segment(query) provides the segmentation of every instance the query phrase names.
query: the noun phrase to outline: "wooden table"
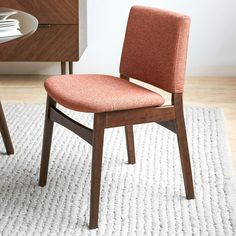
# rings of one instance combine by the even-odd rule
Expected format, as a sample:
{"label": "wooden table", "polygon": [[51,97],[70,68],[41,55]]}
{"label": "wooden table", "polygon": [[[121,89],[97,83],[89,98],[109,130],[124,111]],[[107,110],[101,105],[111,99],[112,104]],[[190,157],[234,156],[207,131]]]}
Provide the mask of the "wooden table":
{"label": "wooden table", "polygon": [[69,73],[73,74],[73,62],[78,62],[87,46],[87,0],[0,0],[0,6],[15,9],[26,12],[36,17],[39,22],[37,31],[31,36],[19,43],[11,42],[8,44],[0,45],[0,51],[3,52],[0,56],[0,62],[51,62],[55,63],[59,62],[61,65],[61,73],[63,74],[68,73],[68,68],[67,64],[69,63]]}
{"label": "wooden table", "polygon": [[[0,44],[6,43],[10,41],[20,41],[34,33],[37,29],[38,25],[38,20],[33,16],[27,13],[21,11],[5,8],[0,8]],[[10,135],[7,124],[2,106],[0,100],[0,130],[6,150],[9,155],[14,153],[14,150]]]}

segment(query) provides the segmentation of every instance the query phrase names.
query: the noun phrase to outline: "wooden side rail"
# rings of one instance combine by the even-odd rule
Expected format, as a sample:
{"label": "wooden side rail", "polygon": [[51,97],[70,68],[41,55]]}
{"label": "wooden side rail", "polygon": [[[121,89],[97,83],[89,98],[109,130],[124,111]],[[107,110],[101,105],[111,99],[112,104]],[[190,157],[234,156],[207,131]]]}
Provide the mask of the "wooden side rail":
{"label": "wooden side rail", "polygon": [[63,126],[73,132],[79,136],[91,145],[92,145],[93,132],[94,131],[89,128],[77,122],[66,115],[56,108],[51,106],[49,112],[49,118],[50,120],[59,124]]}
{"label": "wooden side rail", "polygon": [[123,126],[153,122],[160,122],[172,120],[175,120],[176,116],[175,115],[175,110],[174,106],[170,105],[171,106],[156,107],[142,108],[138,109],[128,110],[109,112],[106,113],[106,128],[116,127]]}

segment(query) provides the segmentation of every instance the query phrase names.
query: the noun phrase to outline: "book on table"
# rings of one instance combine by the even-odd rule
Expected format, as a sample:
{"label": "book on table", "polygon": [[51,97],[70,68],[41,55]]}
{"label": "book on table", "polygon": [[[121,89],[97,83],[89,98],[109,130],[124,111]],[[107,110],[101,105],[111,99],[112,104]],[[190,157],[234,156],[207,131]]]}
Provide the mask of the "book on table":
{"label": "book on table", "polygon": [[20,30],[20,25],[18,20],[17,19],[13,19],[7,18],[11,16],[12,16],[17,13],[16,11],[12,11],[5,9],[7,10],[1,10],[0,13],[0,38],[6,38],[10,37],[12,38],[21,36],[22,34]]}

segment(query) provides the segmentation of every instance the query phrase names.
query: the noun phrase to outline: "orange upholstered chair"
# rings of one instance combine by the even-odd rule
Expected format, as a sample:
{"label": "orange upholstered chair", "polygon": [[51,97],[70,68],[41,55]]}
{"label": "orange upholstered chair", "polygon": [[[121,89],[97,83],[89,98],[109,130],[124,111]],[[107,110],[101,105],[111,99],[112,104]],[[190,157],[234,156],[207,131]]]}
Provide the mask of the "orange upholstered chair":
{"label": "orange upholstered chair", "polygon": [[[191,169],[183,111],[182,95],[184,87],[185,70],[188,40],[190,21],[189,17],[181,14],[153,8],[134,6],[130,11],[121,59],[120,68],[120,78],[114,76],[89,74],[83,75],[67,75],[50,77],[45,83],[45,88],[48,94],[46,112],[41,167],[39,185],[42,186],[46,185],[53,127],[53,123],[57,122],[79,135],[93,147],[92,158],[90,217],[90,228],[96,228],[98,224],[99,201],[100,189],[104,132],[105,128],[124,126],[125,128],[128,156],[128,163],[135,164],[133,129],[132,125],[150,122],[156,122],[177,134],[186,194],[187,199],[194,199],[194,193]],[[82,125],[68,117],[56,108],[56,102],[67,108],[82,112],[94,112],[94,125],[92,130]],[[140,80],[160,88],[172,94],[172,104],[163,106],[164,100],[161,95],[130,82],[129,78]]]}

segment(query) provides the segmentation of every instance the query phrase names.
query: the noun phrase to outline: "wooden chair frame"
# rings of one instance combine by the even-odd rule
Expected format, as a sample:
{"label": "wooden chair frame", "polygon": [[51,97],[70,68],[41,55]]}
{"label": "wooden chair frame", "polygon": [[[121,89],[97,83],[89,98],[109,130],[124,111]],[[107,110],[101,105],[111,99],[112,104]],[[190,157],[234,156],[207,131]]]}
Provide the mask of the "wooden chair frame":
{"label": "wooden chair frame", "polygon": [[[181,162],[186,194],[187,199],[194,199],[194,192],[191,167],[184,119],[182,93],[174,93],[172,96],[172,104],[167,106],[143,108],[99,113],[94,113],[94,119],[93,130],[86,127],[67,116],[56,108],[56,102],[48,96],[46,108],[44,133],[40,174],[39,185],[42,187],[46,185],[52,137],[53,127],[54,122],[55,122],[67,128],[75,133],[93,146],[92,157],[91,187],[90,202],[90,219],[89,228],[93,229],[98,227],[99,200],[100,196],[101,175],[102,165],[103,146],[104,134],[105,129],[114,127],[125,126],[128,160],[128,164],[135,164],[135,158],[134,139],[133,130],[133,125],[151,122],[155,122],[177,134]],[[124,78],[122,74],[120,78]]]}
{"label": "wooden chair frame", "polygon": [[1,102],[0,100],[0,130],[5,147],[8,155],[14,154],[14,150],[10,135],[7,124],[4,113]]}

